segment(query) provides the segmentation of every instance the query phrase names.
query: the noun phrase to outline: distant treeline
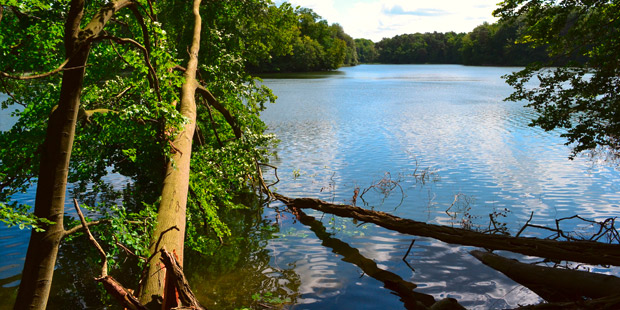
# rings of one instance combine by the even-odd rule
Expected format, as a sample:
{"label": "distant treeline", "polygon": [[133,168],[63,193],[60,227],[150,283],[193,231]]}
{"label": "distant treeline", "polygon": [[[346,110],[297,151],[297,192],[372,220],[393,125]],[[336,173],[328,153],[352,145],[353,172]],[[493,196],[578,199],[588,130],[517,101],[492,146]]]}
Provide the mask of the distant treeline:
{"label": "distant treeline", "polygon": [[495,65],[509,65],[522,66],[534,61],[547,61],[547,54],[544,48],[535,48],[526,43],[516,43],[519,37],[520,26],[515,23],[498,23],[490,24],[486,22],[468,33],[457,33],[453,32],[443,33],[419,33],[398,35],[392,38],[385,38],[377,43],[364,39],[355,39],[358,58],[361,63],[418,64],[430,63],[435,64]]}
{"label": "distant treeline", "polygon": [[278,7],[272,6],[263,19],[256,23],[263,23],[262,29],[267,29],[275,35],[277,42],[273,42],[269,54],[249,61],[246,66],[252,72],[299,72],[333,70],[343,66],[351,66],[362,63],[409,64],[448,64],[522,66],[535,61],[548,61],[547,53],[543,47],[534,48],[528,43],[516,43],[522,27],[517,23],[500,22],[491,24],[485,22],[468,33],[447,32],[405,34],[383,39],[376,43],[367,39],[352,39],[339,24],[330,24],[310,9],[298,7],[293,9],[287,2]]}

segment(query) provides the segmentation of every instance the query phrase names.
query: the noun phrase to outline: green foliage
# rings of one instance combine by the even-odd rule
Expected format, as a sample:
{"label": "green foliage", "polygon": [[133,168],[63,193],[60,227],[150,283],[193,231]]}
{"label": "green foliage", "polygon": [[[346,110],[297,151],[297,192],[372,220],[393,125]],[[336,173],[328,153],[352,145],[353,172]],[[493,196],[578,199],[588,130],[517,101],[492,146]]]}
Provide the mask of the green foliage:
{"label": "green foliage", "polygon": [[376,62],[379,55],[375,47],[375,43],[368,39],[355,39],[355,43],[357,55],[360,63],[372,63]]}
{"label": "green foliage", "polygon": [[263,57],[247,66],[252,72],[285,72],[334,70],[344,65],[358,65],[358,57],[355,42],[350,36],[346,34],[341,26],[337,24],[330,25],[317,14],[310,9],[297,7],[294,11],[287,2],[279,7],[271,7],[271,14],[275,14],[279,19],[287,21],[277,25],[274,29],[278,35],[283,34],[287,41],[281,40],[280,44],[287,48],[270,50],[268,57]]}
{"label": "green foliage", "polygon": [[0,222],[6,223],[7,227],[18,226],[20,230],[25,228],[32,229],[38,231],[44,231],[46,225],[54,224],[46,219],[36,217],[32,214],[28,213],[30,206],[13,204],[13,206],[8,206],[0,202]]}
{"label": "green foliage", "polygon": [[530,124],[547,130],[562,128],[566,130],[560,135],[567,139],[567,144],[574,146],[571,158],[584,151],[601,152],[616,159],[620,153],[620,102],[618,98],[618,89],[620,85],[620,63],[617,56],[620,46],[620,7],[616,1],[537,1],[512,0],[502,2],[494,14],[505,20],[522,20],[526,25],[520,40],[545,48],[557,67],[544,67],[550,63],[535,63],[522,70],[507,77],[507,83],[514,87],[515,91],[508,99],[513,101],[526,100],[540,115]]}
{"label": "green foliage", "polygon": [[524,65],[529,62],[547,59],[543,49],[530,43],[516,44],[522,26],[522,22],[517,21],[503,21],[492,24],[484,23],[467,34],[450,32],[444,33],[419,33],[398,35],[392,38],[386,38],[375,44],[368,40],[358,39],[358,43],[364,47],[357,49],[363,63],[376,62],[384,63],[411,64],[433,63],[440,64],[491,65]]}
{"label": "green foliage", "polygon": [[[131,44],[120,44],[112,40],[96,40],[92,45],[81,100],[81,106],[70,166],[69,181],[74,184],[74,195],[81,199],[89,199],[90,205],[101,205],[95,212],[97,218],[108,218],[119,242],[143,256],[151,222],[136,227],[130,220],[151,218],[152,206],[156,204],[166,164],[173,147],[171,142],[185,120],[175,108],[182,81],[181,73],[172,69],[177,65],[183,65],[191,29],[185,23],[192,13],[187,3],[163,2],[153,6],[153,10],[145,0],[137,9],[145,19],[143,26],[130,10],[123,10],[105,27],[107,37],[130,38],[147,49],[150,63],[145,62],[144,51]],[[202,249],[215,238],[229,236],[229,229],[218,217],[224,210],[241,207],[234,198],[250,188],[256,161],[264,160],[271,137],[263,134],[265,126],[258,116],[267,103],[276,100],[271,91],[245,72],[245,65],[269,53],[286,54],[291,50],[280,44],[291,37],[273,35],[273,28],[290,22],[294,15],[286,15],[265,1],[210,1],[201,7],[204,23],[199,74],[201,81],[233,116],[235,123],[244,133],[243,138],[237,140],[228,121],[214,109],[208,110],[205,104],[200,104],[191,176],[192,195],[189,200],[188,247]],[[57,103],[61,76],[57,74],[42,79],[19,81],[0,78],[1,91],[9,94],[9,99],[2,104],[3,108],[18,106],[17,123],[8,131],[0,133],[0,201],[2,205],[0,216],[5,223],[40,228],[40,222],[29,214],[29,208],[13,198],[36,183],[39,157],[38,150],[44,138],[48,117]],[[0,27],[0,71],[15,74],[48,72],[64,61],[64,20],[68,5],[67,1],[41,2],[23,1],[14,9],[3,4],[3,15]],[[105,175],[115,173],[126,177],[129,183],[122,193],[105,183]],[[102,239],[111,245],[110,260],[119,253],[111,234],[101,231]],[[92,1],[86,5],[85,19],[92,17],[103,1]],[[205,230],[214,231],[215,235],[204,235]],[[158,22],[148,17],[158,15]],[[124,207],[115,207],[120,201]]]}
{"label": "green foliage", "polygon": [[287,297],[283,299],[278,296],[274,296],[274,294],[270,292],[266,292],[262,294],[256,293],[252,295],[252,299],[256,302],[265,303],[275,305],[281,305],[287,303],[291,303],[291,298]]}

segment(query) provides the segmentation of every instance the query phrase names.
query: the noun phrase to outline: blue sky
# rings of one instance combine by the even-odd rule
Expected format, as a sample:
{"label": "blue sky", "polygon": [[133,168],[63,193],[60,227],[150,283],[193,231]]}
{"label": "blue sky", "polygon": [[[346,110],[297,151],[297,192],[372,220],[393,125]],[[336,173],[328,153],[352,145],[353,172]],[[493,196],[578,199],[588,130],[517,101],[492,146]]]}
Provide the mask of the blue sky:
{"label": "blue sky", "polygon": [[[446,32],[450,31],[461,32],[468,32],[485,21],[492,22],[497,20],[491,15],[500,0],[382,0],[287,0],[292,4],[312,9],[330,23],[340,23],[346,32],[354,38],[367,38],[376,42],[385,37],[392,37],[399,34],[421,32]],[[281,4],[284,0],[277,0],[276,4]]]}

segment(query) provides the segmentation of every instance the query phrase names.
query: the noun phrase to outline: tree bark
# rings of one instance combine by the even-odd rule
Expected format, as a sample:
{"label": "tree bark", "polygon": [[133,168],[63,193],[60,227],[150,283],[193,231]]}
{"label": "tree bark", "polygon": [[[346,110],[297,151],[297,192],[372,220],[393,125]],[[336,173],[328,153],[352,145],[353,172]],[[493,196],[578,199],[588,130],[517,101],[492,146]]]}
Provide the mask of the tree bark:
{"label": "tree bark", "polygon": [[504,274],[516,282],[521,284],[527,287],[546,300],[551,302],[572,301],[579,301],[584,300],[584,297],[593,299],[607,297],[617,294],[620,286],[620,278],[613,276],[576,270],[553,268],[522,263],[516,260],[506,258],[489,252],[479,251],[470,251],[473,256],[486,265]]}
{"label": "tree bark", "polygon": [[180,264],[173,254],[169,252],[163,247],[160,251],[162,262],[169,272],[166,276],[170,275],[172,277],[171,281],[174,282],[174,286],[177,290],[181,307],[185,307],[196,310],[203,310],[205,309],[198,301],[191,289]]}
{"label": "tree bark", "polygon": [[507,235],[492,235],[469,230],[425,223],[401,218],[382,212],[373,211],[347,205],[338,205],[311,198],[301,198],[293,199],[275,193],[276,198],[288,205],[303,209],[308,208],[343,217],[353,218],[360,221],[372,223],[401,233],[434,238],[448,243],[473,246],[496,250],[504,250],[529,255],[558,260],[564,260],[594,264],[620,266],[620,245],[583,241],[560,241],[545,239],[505,236]]}
{"label": "tree bark", "polygon": [[14,309],[46,309],[59,245],[64,233],[63,220],[69,162],[72,149],[85,69],[90,49],[90,39],[98,35],[112,15],[117,11],[131,3],[130,1],[115,1],[103,7],[87,26],[80,31],[80,24],[83,14],[84,0],[72,0],[65,27],[65,44],[68,61],[63,74],[60,94],[57,107],[50,115],[45,140],[41,149],[41,156],[34,212],[35,216],[48,219],[54,223],[46,227],[44,232],[32,231],[18,293]]}
{"label": "tree bark", "polygon": [[[200,42],[201,22],[199,11],[200,0],[193,0],[193,11],[195,18],[193,37],[187,69],[184,74],[185,82],[182,87],[180,111],[189,121],[175,139],[173,143],[176,147],[176,151],[167,166],[158,213],[156,227],[152,237],[152,241],[150,251],[153,255],[148,268],[148,275],[141,289],[140,296],[140,301],[152,310],[158,308],[164,295],[165,279],[166,270],[159,263],[160,257],[159,248],[164,247],[178,256],[178,261],[182,265],[183,257],[185,228],[186,224],[186,207],[189,183],[190,163],[192,148],[192,141],[196,124],[196,110],[195,95],[197,86],[196,75]],[[174,227],[179,230],[170,229]]]}

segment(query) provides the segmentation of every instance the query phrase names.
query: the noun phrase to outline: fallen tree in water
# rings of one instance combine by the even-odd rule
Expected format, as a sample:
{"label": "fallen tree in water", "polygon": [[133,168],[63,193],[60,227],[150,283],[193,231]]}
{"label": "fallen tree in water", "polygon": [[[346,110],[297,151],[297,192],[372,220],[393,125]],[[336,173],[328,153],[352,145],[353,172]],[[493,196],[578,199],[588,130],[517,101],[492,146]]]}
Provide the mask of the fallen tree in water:
{"label": "fallen tree in water", "polygon": [[599,265],[607,265],[620,266],[620,245],[586,241],[560,241],[545,239],[488,234],[465,229],[429,224],[409,219],[405,219],[383,212],[369,210],[349,205],[332,204],[318,199],[306,198],[291,198],[275,193],[274,197],[290,207],[302,209],[311,209],[343,217],[352,218],[364,222],[372,223],[391,230],[406,234],[429,237],[448,243],[480,247],[492,250],[503,250],[555,260],[564,260]]}
{"label": "fallen tree in water", "polygon": [[[486,265],[502,273],[523,286],[527,287],[546,300],[552,302],[577,301],[582,301],[587,298],[596,299],[614,295],[618,293],[618,287],[620,287],[620,278],[613,276],[577,270],[556,268],[535,265],[523,263],[513,259],[509,259],[489,252],[474,250],[469,253]],[[620,308],[620,302],[615,306]]]}

